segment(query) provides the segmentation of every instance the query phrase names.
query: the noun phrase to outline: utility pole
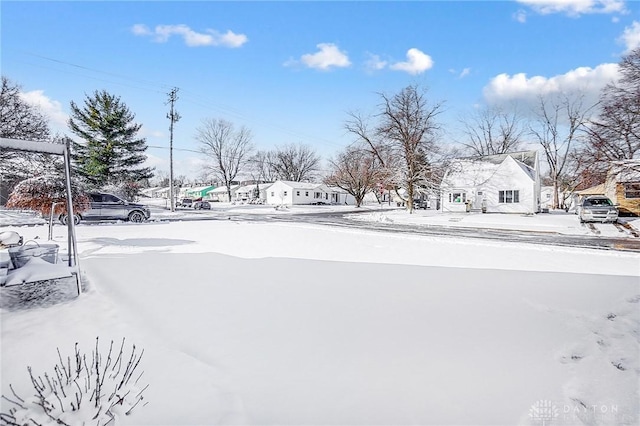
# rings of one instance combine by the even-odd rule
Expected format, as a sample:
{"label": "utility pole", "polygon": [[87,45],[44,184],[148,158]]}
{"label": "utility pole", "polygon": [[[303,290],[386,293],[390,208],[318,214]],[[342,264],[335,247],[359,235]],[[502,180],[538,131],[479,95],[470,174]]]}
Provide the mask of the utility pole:
{"label": "utility pole", "polygon": [[175,200],[173,178],[173,131],[174,123],[178,121],[181,117],[174,109],[174,104],[177,99],[177,93],[179,89],[175,86],[168,95],[169,99],[168,103],[170,103],[170,112],[166,115],[170,120],[170,143],[169,148],[170,162],[169,185],[170,211],[173,212],[175,211]]}

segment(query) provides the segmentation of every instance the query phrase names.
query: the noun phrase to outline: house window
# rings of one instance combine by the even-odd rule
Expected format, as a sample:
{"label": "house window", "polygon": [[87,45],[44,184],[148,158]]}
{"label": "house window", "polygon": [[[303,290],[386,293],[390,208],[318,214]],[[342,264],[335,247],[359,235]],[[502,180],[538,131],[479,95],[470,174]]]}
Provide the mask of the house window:
{"label": "house window", "polygon": [[286,197],[288,195],[288,191],[284,191],[283,195]]}
{"label": "house window", "polygon": [[499,203],[519,203],[519,190],[506,190],[504,191],[499,191]]}
{"label": "house window", "polygon": [[272,198],[273,196],[274,198],[275,194],[273,191],[270,193]]}
{"label": "house window", "polygon": [[314,198],[319,199],[317,198],[321,198],[321,193],[319,192],[315,192],[314,194]]}
{"label": "house window", "polygon": [[300,196],[300,191],[296,191],[296,196]]}
{"label": "house window", "polygon": [[624,190],[625,198],[628,199],[636,198],[640,198],[640,183],[628,183],[624,185]]}
{"label": "house window", "polygon": [[449,193],[449,203],[462,203],[466,202],[466,193],[464,192],[451,192],[453,193]]}
{"label": "house window", "polygon": [[328,199],[328,195],[329,194],[325,193],[325,199]]}
{"label": "house window", "polygon": [[309,196],[309,192],[307,191],[305,191],[305,197],[308,197]]}

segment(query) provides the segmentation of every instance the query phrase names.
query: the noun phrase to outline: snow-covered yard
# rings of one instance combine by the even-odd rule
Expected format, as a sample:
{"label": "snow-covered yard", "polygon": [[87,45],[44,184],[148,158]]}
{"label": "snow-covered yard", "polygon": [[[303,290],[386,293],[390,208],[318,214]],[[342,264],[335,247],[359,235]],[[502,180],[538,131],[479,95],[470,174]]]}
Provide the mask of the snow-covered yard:
{"label": "snow-covered yard", "polygon": [[[78,298],[45,308],[2,311],[2,393],[10,396],[10,382],[18,394],[32,394],[26,367],[38,372],[49,371],[57,361],[56,348],[70,355],[76,342],[89,350],[99,335],[101,342],[126,340],[146,349],[142,365],[149,388],[145,393],[148,405],[135,410],[133,416],[120,418],[118,424],[146,425],[265,424],[458,424],[638,424],[640,363],[640,255],[632,253],[538,246],[488,241],[468,241],[328,228],[314,225],[230,221],[160,222],[141,224],[80,225],[76,229],[87,291]],[[11,228],[28,238],[47,238],[47,226]],[[55,241],[65,247],[65,227],[55,226]]]}

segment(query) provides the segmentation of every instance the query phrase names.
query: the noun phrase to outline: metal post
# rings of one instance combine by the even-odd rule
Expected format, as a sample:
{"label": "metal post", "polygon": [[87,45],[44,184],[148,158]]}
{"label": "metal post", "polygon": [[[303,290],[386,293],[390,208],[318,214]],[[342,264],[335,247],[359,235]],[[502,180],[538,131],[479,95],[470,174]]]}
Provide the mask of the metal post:
{"label": "metal post", "polygon": [[75,218],[73,210],[73,206],[71,182],[70,146],[69,140],[67,140],[65,144],[64,156],[67,199],[67,216],[68,238],[68,253],[69,257],[68,262],[68,267],[76,266],[77,273],[76,278],[78,295],[81,295],[81,285],[80,270],[77,252],[77,245],[75,231]]}
{"label": "metal post", "polygon": [[53,219],[55,207],[60,202],[53,202],[51,208],[50,216],[49,221],[49,230],[48,239],[49,241],[53,240]]}

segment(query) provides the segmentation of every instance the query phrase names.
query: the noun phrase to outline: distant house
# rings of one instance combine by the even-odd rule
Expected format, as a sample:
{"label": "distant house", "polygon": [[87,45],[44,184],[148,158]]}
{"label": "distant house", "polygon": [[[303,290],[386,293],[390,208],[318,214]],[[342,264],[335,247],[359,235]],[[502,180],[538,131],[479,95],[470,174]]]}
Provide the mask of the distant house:
{"label": "distant house", "polygon": [[330,203],[329,196],[330,189],[324,184],[302,182],[284,181],[279,180],[273,183],[269,188],[267,192],[266,203],[270,205],[298,205],[311,204],[315,202],[322,202],[328,204]]}
{"label": "distant house", "polygon": [[288,181],[275,181],[266,191],[266,204],[273,205],[306,205],[318,203],[331,204],[355,204],[355,199],[344,191],[338,188],[333,188],[321,183],[295,182]]}
{"label": "distant house", "polygon": [[540,198],[541,190],[539,161],[537,151],[523,151],[472,158],[464,158],[453,160],[443,178],[441,186],[441,210],[447,212],[480,211],[490,213],[536,213],[540,211]]}
{"label": "distant house", "polygon": [[337,187],[329,187],[330,191],[331,204],[342,205],[355,205],[356,203],[355,197],[346,191],[341,188]]}
{"label": "distant house", "polygon": [[[553,186],[542,186],[541,189],[540,201],[542,211],[547,210],[553,208],[554,196],[554,190]],[[571,206],[573,202],[571,197],[576,193],[566,190],[564,191],[560,190],[558,194],[559,200],[560,205],[566,207]]]}
{"label": "distant house", "polygon": [[553,204],[553,186],[542,186],[541,189],[541,194],[540,201],[542,210],[543,209],[548,209],[552,208]]}
{"label": "distant house", "polygon": [[152,187],[150,188],[141,189],[140,194],[145,197],[156,198],[160,198],[164,196],[165,189],[167,192],[169,188],[159,187]]}
{"label": "distant house", "polygon": [[209,185],[210,186],[202,186],[196,187],[184,188],[184,196],[187,198],[202,198],[206,197],[209,192],[213,191],[217,187]]}
{"label": "distant house", "polygon": [[267,198],[267,189],[274,183],[262,183],[260,184],[255,184],[245,185],[240,187],[236,190],[235,199],[236,202],[252,202],[259,201],[264,203]]}
{"label": "distant house", "polygon": [[603,183],[598,185],[588,188],[582,190],[576,191],[572,194],[569,210],[575,211],[577,206],[579,205],[584,197],[598,195],[605,196],[605,184]]}
{"label": "distant house", "polygon": [[617,204],[621,214],[631,214],[636,216],[640,215],[640,160],[636,159],[632,160],[616,161],[611,163],[604,185],[604,194],[616,204]]}
{"label": "distant house", "polygon": [[239,188],[239,185],[230,185],[231,195],[231,199],[229,199],[228,191],[226,186],[221,186],[214,189],[208,192],[204,199],[211,201],[222,202],[230,202],[235,199],[237,189]]}

